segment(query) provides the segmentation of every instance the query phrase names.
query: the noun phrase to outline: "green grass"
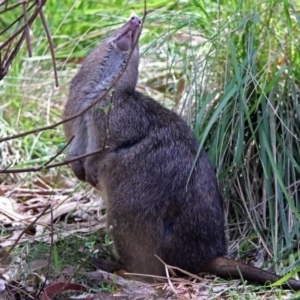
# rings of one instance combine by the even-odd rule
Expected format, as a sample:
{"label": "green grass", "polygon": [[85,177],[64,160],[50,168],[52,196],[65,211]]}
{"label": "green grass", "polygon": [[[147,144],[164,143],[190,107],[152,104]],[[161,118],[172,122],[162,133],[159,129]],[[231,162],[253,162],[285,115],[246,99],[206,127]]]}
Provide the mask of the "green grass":
{"label": "green grass", "polygon": [[[83,260],[89,262],[97,249],[98,255],[105,255],[110,258],[111,253],[111,249],[101,245],[104,243],[104,239],[99,239],[99,233],[94,233],[86,236],[84,235],[78,234],[68,237],[61,237],[59,230],[57,230],[58,240],[52,246],[47,243],[36,240],[35,244],[26,244],[22,247],[16,248],[12,256],[14,258],[11,263],[14,268],[14,272],[15,280],[29,281],[34,275],[34,271],[54,281],[64,279],[66,282],[79,265],[81,267],[79,272],[75,273],[73,281],[80,283],[85,284],[96,291],[108,291],[113,292],[117,287],[101,282],[94,282],[86,276],[85,272],[90,272],[94,270],[89,263],[82,264]],[[20,258],[26,258],[22,261],[23,265],[23,270],[20,266]],[[52,247],[52,254],[49,259],[50,247]],[[87,247],[93,243],[93,247]],[[95,243],[97,240],[97,246]]]}
{"label": "green grass", "polygon": [[[139,89],[182,114],[193,128],[197,137],[208,153],[216,169],[225,203],[229,249],[236,257],[260,250],[263,266],[273,265],[277,274],[285,274],[300,265],[300,258],[298,249],[300,220],[300,195],[299,191],[300,169],[300,108],[299,104],[300,56],[299,45],[300,27],[299,0],[233,1],[175,1],[153,0],[147,2],[147,8],[155,10],[147,16],[140,44],[141,55]],[[39,20],[32,27],[32,44],[34,55],[29,59],[23,46],[0,90],[0,137],[46,125],[60,120],[69,82],[76,72],[76,62],[85,56],[109,31],[129,17],[132,12],[142,16],[144,3],[133,1],[110,1],[98,3],[91,1],[60,1],[48,0],[45,12],[55,45],[60,84],[59,90],[55,89],[48,45]],[[58,145],[64,141],[62,130],[59,128],[0,145],[3,151],[1,167],[5,167],[9,162],[13,162],[17,168],[45,163],[57,150]],[[3,18],[6,23],[13,19],[13,14],[6,14]],[[59,171],[66,175],[70,172],[65,167]],[[9,176],[5,179],[12,181],[21,178]],[[55,175],[59,170],[44,171]],[[24,175],[22,181],[33,175]]]}

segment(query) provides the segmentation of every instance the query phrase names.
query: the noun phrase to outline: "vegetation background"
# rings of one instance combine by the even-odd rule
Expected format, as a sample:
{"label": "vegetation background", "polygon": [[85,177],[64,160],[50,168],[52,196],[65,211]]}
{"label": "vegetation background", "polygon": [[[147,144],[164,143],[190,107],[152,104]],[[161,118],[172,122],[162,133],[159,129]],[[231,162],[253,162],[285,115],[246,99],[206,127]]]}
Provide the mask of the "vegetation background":
{"label": "vegetation background", "polygon": [[[299,98],[300,76],[300,0],[232,0],[228,1],[196,0],[148,0],[147,5],[148,13],[140,41],[141,62],[138,89],[163,103],[183,116],[190,125],[215,166],[225,203],[229,252],[239,259],[255,258],[257,266],[264,267],[272,266],[277,274],[285,274],[300,266],[299,240],[300,236],[300,113]],[[0,139],[5,136],[54,123],[60,120],[70,81],[77,71],[81,61],[111,30],[123,22],[133,13],[142,16],[145,3],[132,0],[95,1],[91,0],[48,0],[44,10],[54,42],[60,86],[56,89],[53,77],[53,70],[47,40],[39,19],[31,27],[32,58],[28,57],[25,43],[10,69],[9,73],[0,84]],[[0,169],[6,167],[11,163],[17,168],[41,165],[57,152],[64,140],[62,128],[58,128],[6,142],[0,143]],[[29,187],[37,177],[49,177],[54,186],[58,186],[61,179],[73,176],[68,168],[64,167],[32,173],[1,175],[0,182],[25,184]],[[17,9],[1,15],[0,26],[8,24],[22,12]],[[12,32],[7,32],[0,37],[3,41]]]}

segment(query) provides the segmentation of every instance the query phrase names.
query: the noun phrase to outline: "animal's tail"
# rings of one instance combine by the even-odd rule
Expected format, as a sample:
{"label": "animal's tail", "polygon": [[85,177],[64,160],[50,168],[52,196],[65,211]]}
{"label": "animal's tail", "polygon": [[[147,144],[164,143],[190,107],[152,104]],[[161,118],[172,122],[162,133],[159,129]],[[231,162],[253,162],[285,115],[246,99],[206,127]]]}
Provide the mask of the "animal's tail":
{"label": "animal's tail", "polygon": [[[274,274],[246,264],[224,257],[220,257],[215,259],[206,266],[205,266],[203,271],[218,275],[218,276],[228,278],[228,277],[235,278],[239,278],[243,277],[245,279],[257,282],[263,284],[273,283],[279,280],[281,278]],[[295,279],[290,279],[282,285],[283,288],[287,288],[295,290],[300,290],[300,281],[294,280]]]}

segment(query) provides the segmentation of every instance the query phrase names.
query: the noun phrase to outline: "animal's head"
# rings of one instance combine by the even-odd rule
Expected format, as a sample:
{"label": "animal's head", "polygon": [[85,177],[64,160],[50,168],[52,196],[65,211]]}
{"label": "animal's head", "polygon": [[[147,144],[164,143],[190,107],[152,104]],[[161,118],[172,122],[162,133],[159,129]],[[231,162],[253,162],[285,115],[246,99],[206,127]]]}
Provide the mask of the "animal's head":
{"label": "animal's head", "polygon": [[[136,16],[132,16],[128,22],[123,26],[115,32],[107,39],[111,50],[111,59],[110,64],[117,64],[122,65],[122,68],[124,68],[128,59],[131,53],[130,61],[129,61],[125,72],[116,85],[118,88],[135,89],[138,77],[139,53],[138,39],[140,34],[140,28],[141,20]],[[115,67],[110,67],[113,69]]]}
{"label": "animal's head", "polygon": [[[120,28],[115,31],[105,39],[102,42],[98,47],[94,49],[86,59],[82,66],[82,71],[80,76],[82,80],[89,81],[88,85],[89,85],[88,89],[96,92],[100,86],[108,87],[113,83],[115,79],[124,69],[127,63],[126,70],[116,84],[115,83],[114,89],[119,90],[127,89],[128,90],[134,90],[136,86],[138,75],[139,53],[138,40],[140,32],[140,28],[141,20],[136,16],[132,16],[128,22],[127,22]],[[85,76],[89,76],[89,78],[84,79]],[[130,62],[128,60],[131,53]]]}

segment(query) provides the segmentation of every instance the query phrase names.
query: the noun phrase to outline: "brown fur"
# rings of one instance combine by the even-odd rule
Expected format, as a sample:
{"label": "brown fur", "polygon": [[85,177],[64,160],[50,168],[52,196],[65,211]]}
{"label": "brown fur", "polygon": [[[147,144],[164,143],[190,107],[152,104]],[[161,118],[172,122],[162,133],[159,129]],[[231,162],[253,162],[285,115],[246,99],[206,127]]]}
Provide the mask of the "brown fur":
{"label": "brown fur", "polygon": [[[201,150],[189,180],[199,145],[191,130],[181,118],[149,97],[143,95],[135,90],[138,76],[138,66],[139,54],[137,46],[120,81],[115,85],[113,94],[100,101],[98,105],[82,116],[64,125],[65,133],[68,141],[74,133],[75,137],[70,146],[69,156],[74,156],[90,152],[102,147],[105,140],[110,151],[71,164],[74,173],[80,180],[86,180],[99,189],[103,190],[107,208],[107,223],[117,252],[126,269],[130,272],[157,275],[164,275],[164,266],[155,256],[159,257],[166,263],[194,273],[204,271],[227,277],[242,277],[262,283],[276,281],[279,277],[273,274],[223,257],[227,254],[224,229],[223,202],[214,171],[205,152]],[[65,110],[65,118],[76,113],[97,99],[113,81],[122,70],[134,43],[137,39],[139,28],[137,19],[133,18],[101,43],[85,60],[79,72],[72,81],[69,98]],[[300,282],[291,279],[287,284],[294,289],[300,289]],[[112,102],[113,106],[108,116],[103,109]],[[130,28],[133,30],[131,39],[124,36]]]}

